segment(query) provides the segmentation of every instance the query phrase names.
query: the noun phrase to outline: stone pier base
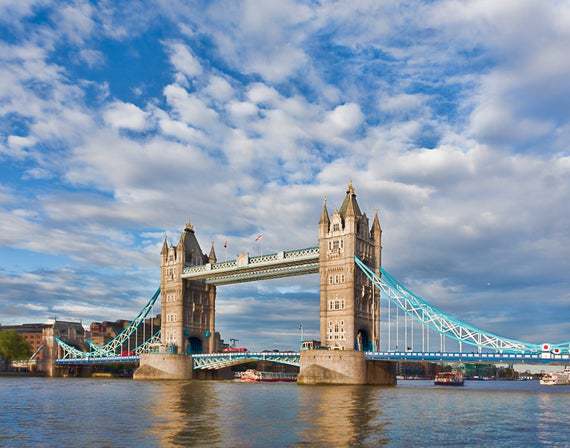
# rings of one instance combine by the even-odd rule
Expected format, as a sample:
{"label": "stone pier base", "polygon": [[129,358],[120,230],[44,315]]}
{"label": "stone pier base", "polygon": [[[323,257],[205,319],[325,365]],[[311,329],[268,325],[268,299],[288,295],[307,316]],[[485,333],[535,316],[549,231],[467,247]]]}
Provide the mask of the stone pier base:
{"label": "stone pier base", "polygon": [[188,355],[157,353],[141,354],[140,361],[140,367],[133,373],[133,379],[140,380],[188,380],[192,378],[192,357]]}
{"label": "stone pier base", "polygon": [[301,352],[300,371],[298,378],[298,384],[343,384],[396,385],[396,364],[385,361],[366,361],[363,352],[351,351],[323,350],[308,350]]}

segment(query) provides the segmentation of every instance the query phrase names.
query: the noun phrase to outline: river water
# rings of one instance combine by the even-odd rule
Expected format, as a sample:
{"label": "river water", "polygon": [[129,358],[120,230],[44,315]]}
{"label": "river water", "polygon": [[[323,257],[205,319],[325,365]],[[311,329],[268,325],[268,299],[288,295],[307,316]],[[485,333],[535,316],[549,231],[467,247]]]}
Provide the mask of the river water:
{"label": "river water", "polygon": [[544,446],[570,446],[570,386],[546,387],[534,382],[467,382],[464,388],[435,387],[428,381],[401,381],[397,387],[345,386],[298,386],[294,383],[262,384],[205,381],[183,382],[142,382],[114,379],[76,379],[0,378],[0,446],[115,447],[195,446],[246,447],[312,446],[321,447],[352,446],[498,446],[521,447]]}

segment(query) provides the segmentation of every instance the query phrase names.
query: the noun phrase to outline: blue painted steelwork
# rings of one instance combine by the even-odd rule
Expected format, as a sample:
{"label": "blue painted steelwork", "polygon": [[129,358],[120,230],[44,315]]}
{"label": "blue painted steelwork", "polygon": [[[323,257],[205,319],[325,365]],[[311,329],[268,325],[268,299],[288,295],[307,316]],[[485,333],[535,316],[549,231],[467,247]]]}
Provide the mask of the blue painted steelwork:
{"label": "blue painted steelwork", "polygon": [[[366,360],[389,361],[420,361],[443,362],[486,363],[504,363],[543,364],[570,364],[570,354],[557,355],[549,353],[544,354],[530,353],[472,353],[450,352],[435,352],[365,352]],[[293,352],[285,353],[220,353],[205,355],[193,355],[193,368],[199,370],[214,370],[250,362],[262,360],[295,366],[300,366],[300,353]],[[139,362],[140,356],[91,357],[60,359],[56,361],[56,365],[93,365],[116,364],[135,364]]]}
{"label": "blue painted steelwork", "polygon": [[63,358],[58,359],[57,361],[65,361],[68,365],[73,360],[77,360],[86,361],[84,363],[89,363],[88,360],[101,364],[100,360],[113,360],[108,362],[113,363],[117,359],[136,357],[142,353],[157,352],[159,351],[160,341],[160,329],[154,335],[143,343],[131,350],[135,355],[122,356],[107,353],[101,350],[95,351],[85,352],[67,343],[58,337],[55,337],[56,342],[63,351]]}
{"label": "blue painted steelwork", "polygon": [[[75,359],[96,358],[113,359],[121,354],[121,349],[131,336],[137,332],[138,328],[143,324],[160,296],[160,288],[158,288],[149,301],[138,314],[122,332],[103,346],[98,346],[89,340],[85,341],[91,351],[85,352],[74,347],[57,337],[55,339],[58,345],[63,351],[64,355],[62,359]],[[156,351],[156,346],[160,344],[160,330],[159,330],[140,345],[132,348],[131,352],[138,354],[150,351]]]}
{"label": "blue painted steelwork", "polygon": [[[372,283],[384,294],[384,298],[391,301],[408,315],[446,337],[476,347],[480,350],[490,350],[500,353],[540,353],[542,349],[541,345],[498,336],[490,332],[483,330],[462,321],[429,304],[426,300],[409,290],[382,268],[379,276],[358,257],[355,257],[355,263]],[[568,354],[568,346],[561,348]]]}
{"label": "blue painted steelwork", "polygon": [[139,361],[139,356],[116,356],[112,357],[95,357],[73,358],[68,358],[60,359],[56,360],[56,365],[62,366],[69,365],[98,365],[121,364],[137,364]]}
{"label": "blue painted steelwork", "polygon": [[81,359],[89,357],[90,353],[82,351],[71,345],[67,343],[58,337],[54,337],[55,340],[59,347],[63,350],[64,354],[64,358],[68,358]]}
{"label": "blue painted steelwork", "polygon": [[564,354],[557,355],[549,353],[475,353],[449,352],[365,352],[366,359],[370,360],[393,361],[423,361],[468,362],[507,363],[544,364],[564,364],[570,362],[570,354]]}
{"label": "blue painted steelwork", "polygon": [[[97,352],[101,352],[107,355],[112,355],[117,354],[117,349],[120,349],[123,344],[131,337],[145,320],[152,309],[155,303],[160,296],[160,288],[158,288],[147,304],[131,322],[128,327],[124,329],[121,333],[103,346],[96,349]],[[92,348],[95,344],[90,344]]]}
{"label": "blue painted steelwork", "polygon": [[193,368],[197,370],[214,370],[255,361],[266,361],[300,367],[300,353],[296,352],[245,352],[243,353],[218,353],[193,355]]}

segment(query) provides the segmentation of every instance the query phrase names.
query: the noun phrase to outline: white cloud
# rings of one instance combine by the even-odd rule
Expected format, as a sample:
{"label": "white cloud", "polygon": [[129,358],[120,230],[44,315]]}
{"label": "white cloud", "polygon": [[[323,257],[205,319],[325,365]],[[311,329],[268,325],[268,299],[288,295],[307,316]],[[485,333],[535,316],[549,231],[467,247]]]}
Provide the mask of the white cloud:
{"label": "white cloud", "polygon": [[358,104],[352,103],[340,105],[328,114],[327,120],[329,124],[339,132],[349,132],[354,130],[362,123],[364,116]]}
{"label": "white cloud", "polygon": [[170,55],[170,61],[177,71],[189,77],[196,77],[202,73],[202,68],[197,58],[195,57],[187,46],[180,42],[167,42],[166,45]]}
{"label": "white cloud", "polygon": [[79,55],[80,59],[85,62],[88,66],[93,67],[99,66],[103,64],[105,60],[105,58],[102,52],[97,50],[84,48],[84,49],[80,50]]}
{"label": "white cloud", "polygon": [[425,103],[427,99],[427,96],[422,94],[411,94],[401,93],[391,96],[385,96],[380,98],[379,105],[380,110],[391,113],[402,113],[420,109]]}
{"label": "white cloud", "polygon": [[60,8],[57,8],[56,18],[58,30],[65,35],[72,41],[76,43],[81,43],[83,39],[90,35],[95,27],[95,24],[92,18],[93,13],[93,9],[89,3],[83,2],[78,2],[71,5],[66,5]]}
{"label": "white cloud", "polygon": [[260,103],[273,104],[280,99],[279,93],[273,88],[266,85],[262,83],[255,83],[247,90],[247,95],[250,100],[255,103]]}
{"label": "white cloud", "polygon": [[217,100],[223,102],[230,100],[234,96],[234,91],[230,83],[225,79],[219,76],[210,76],[210,80],[208,86],[204,89],[204,93]]}
{"label": "white cloud", "polygon": [[146,113],[134,104],[130,103],[126,103],[119,101],[110,104],[103,113],[103,117],[106,123],[116,128],[121,128],[140,131],[144,129],[146,125]]}
{"label": "white cloud", "polygon": [[217,112],[211,108],[202,100],[196,95],[190,93],[182,87],[175,84],[171,84],[164,89],[164,94],[169,104],[184,122],[194,127],[209,129],[215,128],[219,124]]}
{"label": "white cloud", "polygon": [[273,83],[283,81],[306,65],[308,58],[302,46],[306,31],[305,25],[313,18],[313,10],[308,6],[289,0],[285,0],[278,3],[249,1],[238,3],[213,4],[202,17],[191,16],[191,19],[197,22],[212,35],[221,54],[234,66],[247,73],[257,73]]}
{"label": "white cloud", "polygon": [[255,104],[248,102],[234,101],[228,104],[228,109],[231,114],[238,119],[242,119],[250,117],[257,114],[258,110]]}
{"label": "white cloud", "polygon": [[192,127],[183,122],[164,118],[159,121],[159,125],[163,133],[167,135],[173,136],[181,140],[198,144],[207,144],[207,139],[204,133],[199,130]]}

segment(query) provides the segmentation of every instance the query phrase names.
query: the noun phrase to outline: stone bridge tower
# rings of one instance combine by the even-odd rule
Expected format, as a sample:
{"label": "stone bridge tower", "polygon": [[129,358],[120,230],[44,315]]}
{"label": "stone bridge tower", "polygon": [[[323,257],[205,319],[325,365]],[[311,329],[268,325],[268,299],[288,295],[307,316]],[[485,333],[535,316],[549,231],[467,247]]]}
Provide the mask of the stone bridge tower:
{"label": "stone bridge tower", "polygon": [[377,349],[379,345],[379,319],[380,315],[379,296],[363,273],[356,266],[354,260],[355,254],[378,273],[381,265],[381,228],[377,213],[370,228],[367,216],[359,208],[354,187],[349,183],[345,197],[339,209],[329,216],[325,201],[319,222],[320,274],[320,332],[321,344],[333,349],[365,351]]}
{"label": "stone bridge tower", "polygon": [[190,281],[181,277],[185,266],[200,265],[215,261],[216,257],[213,244],[209,256],[203,253],[196,238],[192,224],[187,223],[176,246],[170,246],[165,239],[161,252],[161,341],[162,345],[175,348],[176,352],[181,354],[202,353],[211,353],[215,351],[215,307],[216,289],[215,285],[210,285],[201,280]]}

